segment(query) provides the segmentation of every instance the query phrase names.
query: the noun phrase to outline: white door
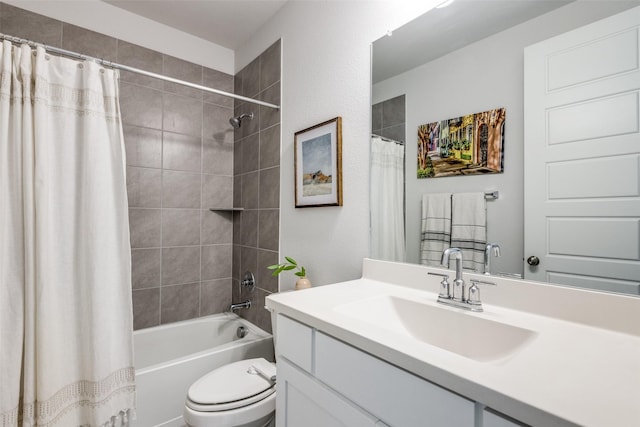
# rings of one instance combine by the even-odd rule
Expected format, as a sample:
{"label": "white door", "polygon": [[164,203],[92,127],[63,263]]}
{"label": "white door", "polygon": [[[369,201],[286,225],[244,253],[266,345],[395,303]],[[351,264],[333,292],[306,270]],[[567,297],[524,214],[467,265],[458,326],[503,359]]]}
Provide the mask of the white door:
{"label": "white door", "polygon": [[533,280],[544,281],[590,288],[640,294],[640,50],[639,45],[640,11],[638,7],[529,47],[525,49],[525,122],[525,278]]}

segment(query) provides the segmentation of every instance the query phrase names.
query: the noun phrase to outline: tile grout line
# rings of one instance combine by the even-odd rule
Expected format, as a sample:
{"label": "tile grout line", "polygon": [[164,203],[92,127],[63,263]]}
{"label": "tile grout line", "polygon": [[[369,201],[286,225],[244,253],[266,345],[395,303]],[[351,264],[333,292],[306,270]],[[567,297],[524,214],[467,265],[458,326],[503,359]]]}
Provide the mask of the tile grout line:
{"label": "tile grout line", "polygon": [[[164,204],[165,187],[164,166],[164,122],[165,108],[164,97],[165,95],[164,90],[165,86],[163,82],[162,87],[162,95],[160,129],[160,140],[161,144],[160,151],[161,186],[161,193],[160,210],[161,214],[160,235],[161,254],[160,265],[160,278],[159,301],[159,312],[158,317],[159,325],[163,324],[162,323],[163,281],[164,279],[163,275],[164,257],[163,234],[163,228],[162,219]],[[165,62],[164,54],[162,56],[162,63],[161,68],[164,75]]]}

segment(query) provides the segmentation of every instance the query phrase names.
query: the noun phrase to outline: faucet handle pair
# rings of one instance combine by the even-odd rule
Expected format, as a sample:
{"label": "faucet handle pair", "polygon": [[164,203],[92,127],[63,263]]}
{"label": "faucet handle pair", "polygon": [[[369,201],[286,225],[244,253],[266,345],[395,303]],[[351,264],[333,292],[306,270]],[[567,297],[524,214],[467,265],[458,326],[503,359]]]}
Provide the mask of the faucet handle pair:
{"label": "faucet handle pair", "polygon": [[466,291],[466,296],[465,294],[464,281],[455,279],[453,288],[452,289],[448,280],[450,275],[432,272],[427,272],[428,275],[432,275],[442,277],[439,293],[437,300],[440,303],[477,312],[483,311],[480,295],[480,289],[478,285],[490,285],[497,286],[497,283],[475,279],[471,279],[471,284]]}

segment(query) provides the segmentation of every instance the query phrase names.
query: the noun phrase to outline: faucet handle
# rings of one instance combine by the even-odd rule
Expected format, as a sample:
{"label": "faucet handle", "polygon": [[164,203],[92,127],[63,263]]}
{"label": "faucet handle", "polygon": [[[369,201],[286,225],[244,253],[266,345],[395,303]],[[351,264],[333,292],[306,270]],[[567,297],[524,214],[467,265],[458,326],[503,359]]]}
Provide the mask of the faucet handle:
{"label": "faucet handle", "polygon": [[480,292],[480,288],[477,286],[481,284],[484,285],[490,285],[497,286],[496,283],[475,279],[471,279],[471,285],[468,290],[468,302],[470,305],[479,306],[481,305]]}
{"label": "faucet handle", "polygon": [[481,284],[484,285],[490,285],[497,286],[497,284],[493,282],[486,281],[478,279],[470,279],[471,283],[477,285]]}
{"label": "faucet handle", "polygon": [[446,274],[429,272],[427,274],[441,277],[444,279],[442,279],[439,293],[439,297],[445,298],[449,298],[450,296],[450,285],[448,281],[449,277],[450,276]]}

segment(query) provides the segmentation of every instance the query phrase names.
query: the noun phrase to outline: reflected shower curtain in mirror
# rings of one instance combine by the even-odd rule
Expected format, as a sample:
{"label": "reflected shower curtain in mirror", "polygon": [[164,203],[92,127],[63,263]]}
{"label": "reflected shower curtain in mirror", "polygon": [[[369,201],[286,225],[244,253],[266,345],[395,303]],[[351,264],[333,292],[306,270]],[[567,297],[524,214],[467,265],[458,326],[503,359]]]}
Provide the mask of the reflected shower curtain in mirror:
{"label": "reflected shower curtain in mirror", "polygon": [[0,426],[126,426],[134,408],[134,383],[129,235],[123,142],[118,101],[118,75],[116,71],[103,69],[94,62],[79,62],[49,55],[39,46],[36,51],[25,45],[19,47],[4,41],[0,49]]}
{"label": "reflected shower curtain in mirror", "polygon": [[393,261],[405,261],[404,191],[404,146],[392,141],[387,141],[373,135],[371,142],[371,250],[371,258]]}

